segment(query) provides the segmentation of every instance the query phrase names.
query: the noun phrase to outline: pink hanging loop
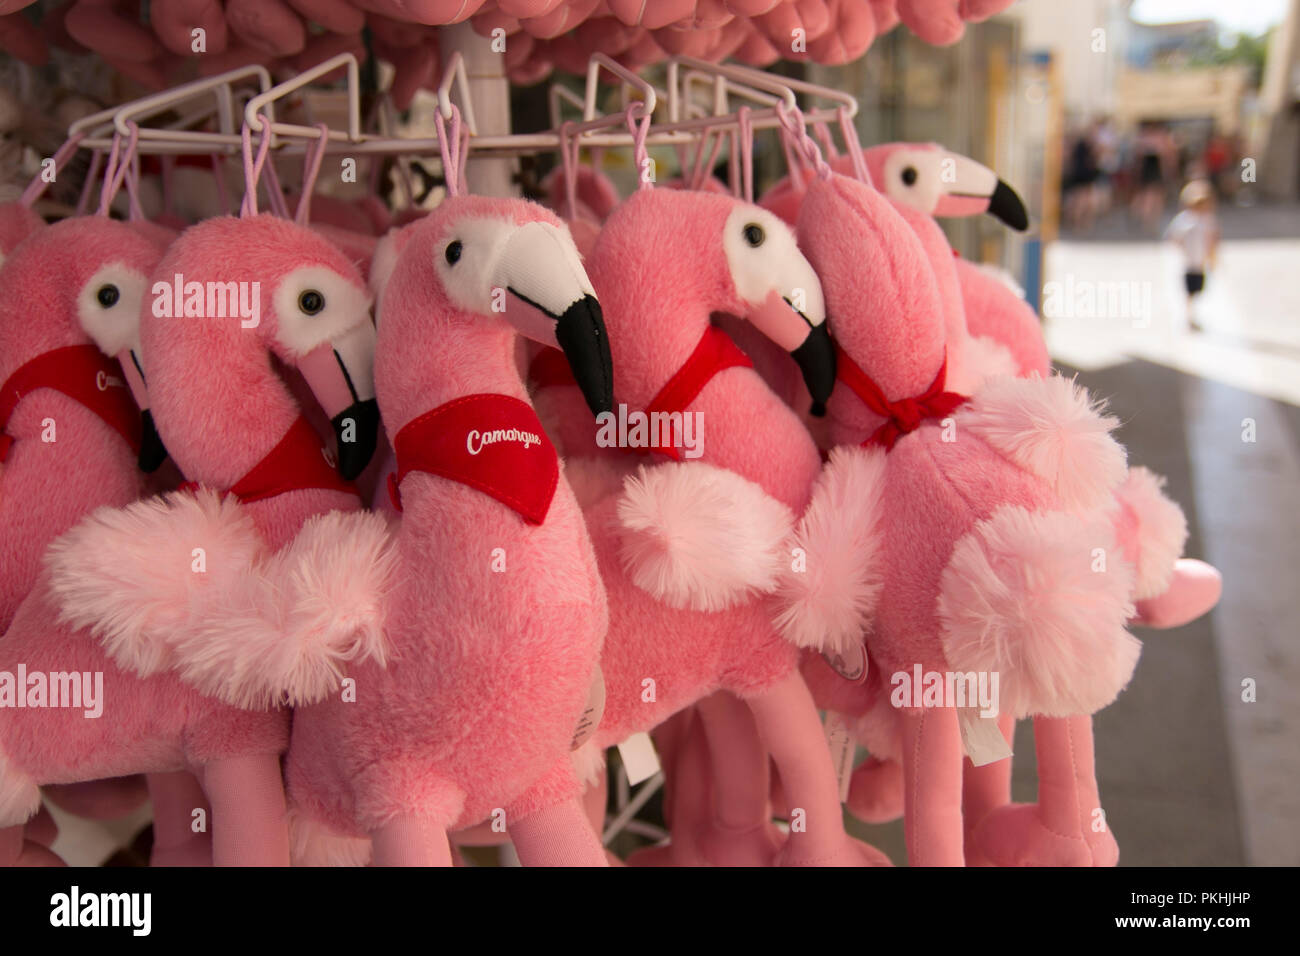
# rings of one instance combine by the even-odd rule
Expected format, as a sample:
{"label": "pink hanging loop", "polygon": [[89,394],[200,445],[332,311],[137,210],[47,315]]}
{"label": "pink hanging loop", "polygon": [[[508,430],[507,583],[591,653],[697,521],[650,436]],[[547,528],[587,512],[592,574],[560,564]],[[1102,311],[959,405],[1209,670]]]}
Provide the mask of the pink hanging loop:
{"label": "pink hanging loop", "polygon": [[737,137],[739,141],[739,161],[741,178],[742,198],[749,203],[754,203],[753,170],[753,139],[752,108],[743,104],[737,111]]}
{"label": "pink hanging loop", "polygon": [[[268,153],[263,172],[265,177],[263,183],[265,187],[269,206],[274,215],[288,219],[292,218],[278,174],[273,160]],[[269,140],[270,136],[269,128],[265,128],[264,138]]]}
{"label": "pink hanging loop", "polygon": [[251,128],[246,124],[241,131],[241,145],[244,170],[245,192],[240,209],[240,218],[249,218],[258,215],[257,194],[258,183],[270,144],[270,137],[264,135],[261,139],[256,157],[253,155],[251,143]]}
{"label": "pink hanging loop", "polygon": [[135,148],[135,140],[138,136],[138,127],[128,121],[132,129],[133,138],[130,153],[130,163],[124,179],[124,183],[128,197],[128,220],[134,222],[142,221],[145,217],[139,200],[139,183],[141,172],[141,162],[139,153]]}
{"label": "pink hanging loop", "polygon": [[580,147],[573,129],[576,124],[571,121],[565,121],[561,126],[559,136],[561,171],[565,191],[566,215],[570,222],[577,221],[576,168],[578,164]]}
{"label": "pink hanging loop", "polygon": [[462,125],[460,133],[460,141],[458,153],[458,163],[457,176],[460,187],[463,191],[467,191],[466,167],[470,148],[470,131],[468,125]]}
{"label": "pink hanging loop", "polygon": [[817,138],[820,142],[825,155],[831,159],[837,158],[838,154],[833,137],[829,128],[824,122],[819,122],[814,125],[814,131]]}
{"label": "pink hanging loop", "polygon": [[[129,172],[135,161],[135,150],[138,142],[139,128],[134,122],[127,122],[130,133],[128,142],[124,151],[121,142],[121,133],[115,133],[105,172],[103,187],[101,191],[98,215],[107,217],[110,213],[111,203],[126,180]],[[132,198],[128,217],[135,220],[139,210],[138,199]],[[128,187],[128,197],[132,196],[134,185]]]}
{"label": "pink hanging loop", "polygon": [[864,155],[856,129],[846,107],[842,105],[837,108],[837,114],[846,149],[851,159],[855,178],[862,183],[870,185],[869,173],[865,161]]}
{"label": "pink hanging loop", "polygon": [[321,135],[315,144],[309,145],[305,156],[302,186],[298,206],[294,220],[297,224],[305,226],[309,223],[310,210],[314,189],[317,181],[328,142],[329,127],[325,124],[319,124],[315,127]]}
{"label": "pink hanging loop", "polygon": [[[703,189],[705,181],[710,178],[724,139],[719,130],[710,130],[706,135],[697,154],[696,164],[690,187],[692,189],[698,191]],[[706,162],[702,162],[705,154],[704,146],[710,137],[713,144]]]}
{"label": "pink hanging loop", "polygon": [[[55,176],[75,152],[80,142],[86,135],[84,131],[78,131],[71,136],[55,153],[52,158],[52,164]],[[41,172],[36,175],[20,196],[20,203],[28,208],[32,207],[45,191],[49,184],[44,177],[44,167]]]}
{"label": "pink hanging loop", "polygon": [[94,186],[104,162],[104,155],[100,150],[96,150],[92,153],[91,164],[82,187],[76,210],[76,216],[83,216],[87,214],[91,198],[94,191]]}
{"label": "pink hanging loop", "polygon": [[808,169],[802,154],[795,148],[787,131],[782,126],[779,130],[779,138],[786,161],[786,165],[792,185],[801,190],[805,187]]}
{"label": "pink hanging loop", "polygon": [[643,101],[637,100],[629,104],[626,118],[627,126],[633,137],[633,156],[638,178],[638,189],[652,188],[653,180],[648,174],[651,168],[646,143],[652,118],[646,111]]}
{"label": "pink hanging loop", "polygon": [[461,152],[464,145],[461,135],[461,118],[459,109],[454,104],[450,104],[451,114],[450,125],[443,116],[441,109],[435,110],[435,125],[437,133],[445,183],[448,197],[455,197],[463,195],[463,187],[462,172],[464,167]]}
{"label": "pink hanging loop", "polygon": [[782,129],[791,139],[795,154],[803,153],[802,157],[821,179],[829,179],[833,171],[822,155],[821,151],[806,129],[802,112],[798,107],[790,109],[779,101],[775,107]]}

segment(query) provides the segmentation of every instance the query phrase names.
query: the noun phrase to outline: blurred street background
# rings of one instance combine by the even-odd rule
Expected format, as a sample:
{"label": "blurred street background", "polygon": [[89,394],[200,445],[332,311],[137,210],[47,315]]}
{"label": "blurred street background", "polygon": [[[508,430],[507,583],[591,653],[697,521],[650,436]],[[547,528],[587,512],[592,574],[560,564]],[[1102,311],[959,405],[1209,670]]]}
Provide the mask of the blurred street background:
{"label": "blurred street background", "polygon": [[[929,138],[986,162],[1027,196],[1035,222],[1024,239],[983,220],[964,220],[948,231],[961,255],[1006,266],[1039,310],[1055,364],[1110,401],[1132,461],[1169,476],[1168,491],[1186,510],[1191,530],[1187,553],[1214,563],[1225,575],[1224,599],[1211,617],[1175,631],[1140,631],[1144,654],[1129,689],[1096,719],[1098,772],[1103,804],[1121,847],[1121,865],[1300,865],[1300,586],[1300,58],[1300,0],[1225,3],[1214,0],[1024,0],[980,28],[989,36],[943,52],[895,36],[852,67],[812,71],[833,84],[835,74],[875,107],[859,119],[864,142]],[[1207,180],[1221,237],[1218,254],[1190,311],[1181,250],[1164,238],[1186,183]],[[1033,737],[1022,723],[1015,747],[1015,798],[1034,799]],[[861,829],[897,861],[905,858],[899,827]],[[1242,699],[1247,680],[1257,689],[1253,703]]]}

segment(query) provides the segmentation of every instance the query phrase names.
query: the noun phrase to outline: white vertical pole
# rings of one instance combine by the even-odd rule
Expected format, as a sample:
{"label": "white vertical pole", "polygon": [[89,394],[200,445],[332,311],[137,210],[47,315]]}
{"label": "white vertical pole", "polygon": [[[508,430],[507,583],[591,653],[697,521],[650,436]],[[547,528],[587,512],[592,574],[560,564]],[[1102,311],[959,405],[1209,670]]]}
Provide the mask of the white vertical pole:
{"label": "white vertical pole", "polygon": [[[509,83],[504,71],[504,53],[492,50],[493,41],[476,33],[468,22],[439,28],[440,52],[444,65],[452,52],[459,51],[464,59],[477,130],[480,135],[508,135],[511,131]],[[506,197],[520,194],[514,179],[517,166],[514,158],[475,159],[471,152],[466,174],[468,190],[481,195]]]}

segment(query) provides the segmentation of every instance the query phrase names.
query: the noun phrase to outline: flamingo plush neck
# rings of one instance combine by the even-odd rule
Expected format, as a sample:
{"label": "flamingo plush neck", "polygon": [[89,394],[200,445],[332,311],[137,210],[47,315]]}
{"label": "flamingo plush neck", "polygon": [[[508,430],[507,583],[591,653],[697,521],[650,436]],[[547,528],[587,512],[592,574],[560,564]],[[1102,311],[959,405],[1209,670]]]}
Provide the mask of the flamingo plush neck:
{"label": "flamingo plush neck", "polygon": [[[724,225],[736,202],[728,196],[672,190],[641,190],[624,202],[606,221],[588,267],[602,303],[617,375],[616,398],[633,409],[643,410],[688,361],[709,326],[712,313],[744,314],[746,309],[734,289],[722,243]],[[747,477],[793,509],[802,509],[821,464],[815,445],[799,417],[772,392],[752,368],[732,367],[717,373],[685,410],[700,413],[704,431],[704,460]]]}
{"label": "flamingo plush neck", "polygon": [[[326,241],[286,221],[264,215],[248,220],[225,217],[208,220],[186,231],[170,246],[153,279],[169,286],[177,274],[185,281],[259,283],[260,321],[256,328],[243,328],[240,316],[159,316],[148,306],[141,311],[141,338],[145,370],[154,419],[174,461],[190,481],[225,491],[241,480],[279,444],[303,412],[275,368],[273,340],[277,321],[272,294],[276,281],[295,268],[314,264],[352,280],[360,291],[364,286],[354,267]],[[285,543],[310,515],[336,508],[355,508],[357,498],[339,491],[301,489],[247,505],[272,546]]]}
{"label": "flamingo plush neck", "polygon": [[[834,173],[828,180],[813,180],[801,209],[798,227],[800,246],[820,276],[828,302],[837,304],[834,330],[839,347],[875,382],[888,400],[895,402],[923,394],[932,384],[945,358],[946,332],[941,298],[933,272],[918,238],[890,201],[867,185]],[[832,440],[837,444],[863,442],[884,422],[842,381],[837,384],[827,409],[832,421]]]}

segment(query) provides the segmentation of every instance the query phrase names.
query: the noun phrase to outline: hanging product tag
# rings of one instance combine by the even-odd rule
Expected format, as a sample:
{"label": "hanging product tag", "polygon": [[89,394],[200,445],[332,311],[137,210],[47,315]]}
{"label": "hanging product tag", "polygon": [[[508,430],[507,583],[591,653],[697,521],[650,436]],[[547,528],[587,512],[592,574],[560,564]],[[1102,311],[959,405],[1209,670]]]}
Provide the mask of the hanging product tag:
{"label": "hanging product tag", "polygon": [[619,754],[630,785],[634,786],[648,779],[658,773],[661,767],[653,742],[646,732],[637,732],[618,745]]}
{"label": "hanging product tag", "polygon": [[831,651],[823,652],[822,656],[825,661],[840,677],[853,683],[864,683],[867,677],[869,666],[865,645],[860,642],[856,642],[842,654]]}
{"label": "hanging product tag", "polygon": [[571,751],[576,751],[590,738],[599,725],[605,707],[606,693],[602,672],[597,665],[589,690],[587,702],[580,716],[571,741]]}
{"label": "hanging product tag", "polygon": [[983,766],[1011,756],[1012,751],[1000,729],[996,717],[982,717],[979,708],[958,708],[958,718],[964,753],[975,766]]}
{"label": "hanging product tag", "polygon": [[856,748],[855,743],[851,735],[844,715],[837,711],[827,711],[824,726],[825,736],[835,770],[841,802],[847,801]]}

